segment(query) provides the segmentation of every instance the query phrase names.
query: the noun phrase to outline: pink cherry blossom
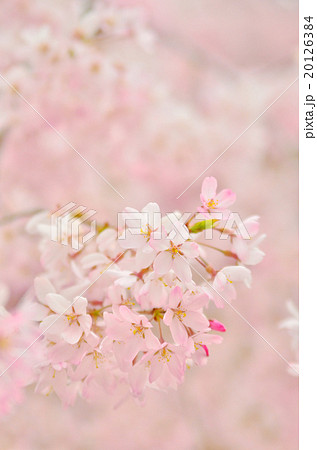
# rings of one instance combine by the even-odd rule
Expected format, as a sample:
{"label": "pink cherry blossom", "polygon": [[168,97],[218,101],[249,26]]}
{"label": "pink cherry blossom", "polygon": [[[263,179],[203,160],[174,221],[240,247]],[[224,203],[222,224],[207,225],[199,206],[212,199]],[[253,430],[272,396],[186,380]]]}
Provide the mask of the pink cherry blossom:
{"label": "pink cherry blossom", "polygon": [[186,345],[189,335],[188,333],[191,329],[197,331],[203,331],[209,328],[209,322],[201,311],[203,306],[205,306],[208,302],[208,296],[203,294],[201,295],[183,297],[180,287],[175,287],[172,291],[170,295],[168,307],[164,316],[164,323],[169,326],[175,343],[179,345]]}
{"label": "pink cherry blossom", "polygon": [[221,191],[217,194],[217,180],[213,177],[206,177],[203,182],[202,187],[200,198],[201,198],[202,206],[199,210],[206,213],[223,212],[227,211],[228,207],[234,203],[236,199],[236,194],[229,189],[225,189]]}
{"label": "pink cherry blossom", "polygon": [[243,266],[227,266],[219,271],[216,276],[213,283],[213,292],[215,295],[215,302],[218,307],[223,307],[225,301],[230,302],[236,298],[236,292],[233,282],[243,282],[249,288],[251,284],[251,271]]}
{"label": "pink cherry blossom", "polygon": [[182,282],[190,282],[192,278],[192,272],[189,264],[187,260],[191,261],[199,255],[199,247],[195,242],[187,240],[180,231],[181,228],[185,229],[185,232],[189,233],[187,228],[179,223],[179,228],[174,231],[175,235],[172,237],[168,237],[171,235],[166,235],[161,239],[151,239],[150,244],[158,253],[154,261],[154,271],[159,275],[163,275],[167,273],[172,269]]}
{"label": "pink cherry blossom", "polygon": [[159,347],[160,345],[158,338],[153,333],[151,329],[153,326],[144,315],[134,312],[125,305],[122,305],[118,307],[114,307],[113,313],[104,313],[107,335],[107,339],[113,340],[113,349],[120,366],[123,368],[130,364],[139,352]]}
{"label": "pink cherry blossom", "polygon": [[[244,241],[235,228],[220,230],[230,235],[228,251],[215,247],[206,238],[206,248],[200,240],[195,242],[196,229],[190,226],[192,215],[175,212],[161,216],[160,209],[156,203],[149,203],[140,211],[130,208],[124,210],[117,228],[108,224],[96,226],[97,234],[77,250],[50,240],[50,214],[44,211],[28,221],[27,230],[35,236],[40,235],[40,249],[43,272],[34,279],[34,290],[30,289],[26,299],[25,310],[32,329],[38,332],[41,360],[31,371],[31,380],[36,384],[36,391],[47,395],[54,391],[64,405],[72,405],[78,395],[90,400],[103,390],[112,391],[119,385],[127,385],[135,398],[142,401],[147,388],[163,390],[177,388],[184,380],[186,368],[195,365],[200,366],[207,363],[212,344],[221,342],[222,338],[212,332],[226,331],[222,323],[209,317],[211,303],[222,306],[236,297],[235,282],[243,282],[250,287],[251,271],[243,265],[239,255],[233,252],[236,241]],[[216,269],[217,261],[203,249],[208,248],[236,261],[236,265],[223,265]],[[20,316],[10,315],[2,305],[0,312],[2,320],[16,332],[13,325]],[[258,217],[252,217],[244,222],[252,237],[258,232]],[[194,263],[203,272],[202,283],[192,276],[191,267]],[[71,226],[63,229],[65,242],[71,244]],[[7,290],[3,287],[0,292],[4,306],[8,295]],[[126,227],[126,240],[121,239],[123,233],[122,220]],[[22,394],[23,384],[16,391],[17,397]],[[12,360],[14,346],[5,362]],[[7,382],[16,381],[19,377],[9,377]],[[207,278],[211,280],[213,290],[209,289]],[[9,402],[3,396],[3,405]]]}
{"label": "pink cherry blossom", "polygon": [[53,313],[44,318],[41,322],[40,329],[52,339],[56,339],[60,334],[67,343],[76,344],[83,334],[88,335],[92,324],[92,319],[90,315],[86,314],[87,304],[87,299],[78,296],[73,302],[59,294],[53,293],[49,293],[46,297],[46,304]]}
{"label": "pink cherry blossom", "polygon": [[133,395],[138,397],[142,395],[147,382],[159,388],[174,388],[183,381],[185,370],[185,351],[180,347],[164,343],[156,351],[154,350],[147,352],[135,366],[129,371],[129,381]]}
{"label": "pink cherry blossom", "polygon": [[198,365],[205,365],[209,356],[209,349],[210,345],[215,344],[220,344],[222,341],[222,337],[220,336],[209,333],[200,332],[193,335],[189,338],[189,346],[193,345],[193,351],[191,357],[194,363]]}

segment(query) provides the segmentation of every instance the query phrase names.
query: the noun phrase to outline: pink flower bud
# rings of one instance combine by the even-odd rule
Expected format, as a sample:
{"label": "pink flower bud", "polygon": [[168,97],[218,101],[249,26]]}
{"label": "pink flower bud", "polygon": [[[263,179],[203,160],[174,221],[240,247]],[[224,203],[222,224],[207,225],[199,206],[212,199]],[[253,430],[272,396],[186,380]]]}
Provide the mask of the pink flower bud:
{"label": "pink flower bud", "polygon": [[202,345],[203,348],[205,352],[207,357],[209,357],[209,351],[207,346],[206,345]]}
{"label": "pink flower bud", "polygon": [[225,332],[226,330],[225,326],[220,322],[216,320],[209,320],[209,326],[211,329],[216,331]]}

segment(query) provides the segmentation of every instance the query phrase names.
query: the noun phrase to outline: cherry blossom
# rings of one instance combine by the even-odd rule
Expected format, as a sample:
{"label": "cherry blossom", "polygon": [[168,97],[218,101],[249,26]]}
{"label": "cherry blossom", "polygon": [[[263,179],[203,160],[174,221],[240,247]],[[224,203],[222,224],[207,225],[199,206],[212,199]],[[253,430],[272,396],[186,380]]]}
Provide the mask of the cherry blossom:
{"label": "cherry blossom", "polygon": [[229,189],[225,189],[221,191],[217,194],[217,180],[213,177],[208,177],[203,180],[201,195],[200,195],[202,206],[198,211],[205,213],[210,213],[221,212],[223,213],[228,212],[228,207],[234,203],[236,199],[236,194]]}
{"label": "cherry blossom", "polygon": [[[186,239],[186,235],[190,233],[187,228],[179,221],[176,225],[176,231],[172,230],[170,234],[165,233],[161,239],[151,239],[150,244],[158,253],[154,261],[154,271],[159,275],[163,275],[167,273],[172,269],[182,282],[190,282],[192,278],[192,274],[190,266],[187,261],[187,259],[191,260],[199,256],[199,250],[198,245],[194,242]],[[185,230],[185,237],[181,230]],[[174,237],[170,236],[174,231]]]}
{"label": "cherry blossom", "polygon": [[243,266],[227,266],[219,271],[216,276],[213,283],[213,288],[215,295],[215,302],[218,307],[223,307],[224,301],[230,302],[237,297],[236,290],[234,286],[234,282],[243,282],[249,288],[251,284],[251,271]]}
{"label": "cherry blossom", "polygon": [[[88,334],[90,330],[92,322],[92,319],[90,315],[86,314],[87,304],[87,299],[81,297],[77,297],[72,301],[62,295],[55,292],[53,287],[47,278],[38,278],[36,281],[36,290],[41,302],[44,307],[47,307],[47,315],[41,322],[40,327],[42,331],[53,339],[55,339],[61,335],[64,340],[71,344],[76,344],[79,340],[83,333]],[[43,307],[42,310],[45,315],[45,310]],[[77,286],[75,290],[80,290]]]}
{"label": "cherry blossom", "polygon": [[[175,389],[185,380],[186,367],[207,365],[212,345],[221,343],[225,326],[213,317],[212,308],[224,306],[236,298],[235,283],[241,282],[250,288],[252,272],[242,264],[247,262],[255,264],[261,259],[254,256],[257,250],[248,250],[248,256],[244,257],[240,248],[244,241],[235,227],[224,228],[221,221],[211,222],[215,232],[226,233],[230,238],[226,242],[228,249],[219,248],[217,239],[204,238],[202,231],[210,222],[205,219],[193,225],[197,213],[183,215],[179,212],[162,214],[157,203],[149,203],[140,211],[128,207],[119,216],[118,228],[109,224],[96,224],[96,234],[78,249],[72,249],[71,226],[64,229],[66,246],[50,240],[50,215],[46,210],[32,217],[27,226],[28,232],[41,238],[39,245],[43,270],[34,280],[34,288],[28,291],[25,309],[32,330],[37,333],[41,358],[30,373],[36,392],[48,395],[54,391],[65,406],[72,405],[78,396],[90,400],[104,390],[111,392],[119,385],[126,385],[133,397],[142,402],[147,389]],[[8,328],[10,336],[18,331],[20,316],[10,315],[2,305],[1,318]],[[252,240],[258,231],[258,216],[253,216],[244,222]],[[211,255],[215,251],[230,259],[229,265],[221,264]],[[203,181],[204,196],[212,183],[216,190],[216,184],[210,176]],[[234,196],[229,194],[229,200],[218,203],[227,209]],[[8,295],[4,286],[0,291],[4,303]],[[17,396],[23,393],[18,389]],[[192,266],[195,270],[193,278]],[[4,405],[8,402],[3,398]]]}
{"label": "cherry blossom", "polygon": [[171,291],[168,307],[163,320],[166,325],[169,326],[175,343],[179,345],[186,345],[188,337],[188,329],[192,329],[196,331],[203,331],[209,328],[209,323],[205,315],[201,312],[202,307],[206,305],[209,299],[206,295],[191,296],[184,299],[180,287],[176,287]]}

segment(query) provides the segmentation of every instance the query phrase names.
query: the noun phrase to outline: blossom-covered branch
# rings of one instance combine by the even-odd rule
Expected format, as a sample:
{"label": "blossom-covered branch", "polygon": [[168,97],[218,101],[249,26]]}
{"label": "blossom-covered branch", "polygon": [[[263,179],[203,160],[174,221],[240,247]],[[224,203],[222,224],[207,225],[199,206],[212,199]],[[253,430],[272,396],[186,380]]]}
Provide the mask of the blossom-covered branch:
{"label": "blossom-covered branch", "polygon": [[[239,223],[230,219],[232,213],[229,209],[236,197],[229,189],[216,194],[216,180],[210,176],[203,181],[201,199],[202,203],[186,222],[179,212],[162,215],[157,203],[148,203],[141,212],[129,207],[119,214],[118,226],[105,225],[96,227],[96,235],[77,250],[52,240],[52,225],[49,212],[40,212],[28,222],[27,229],[30,233],[41,235],[41,261],[44,271],[35,279],[34,290],[30,290],[24,302],[27,319],[35,322],[34,333],[41,336],[37,343],[37,363],[32,365],[32,378],[36,391],[45,394],[54,391],[66,406],[72,404],[78,395],[88,399],[94,397],[102,389],[113,391],[117,385],[124,383],[135,398],[142,400],[147,389],[152,388],[164,390],[177,387],[184,379],[186,368],[206,364],[210,353],[211,345],[222,342],[222,337],[214,332],[225,332],[225,326],[214,318],[215,308],[224,307],[224,301],[229,302],[236,298],[236,283],[241,282],[250,288],[252,271],[246,267],[259,263],[264,254],[256,245],[264,237],[256,238],[259,229],[258,216],[253,216]],[[198,283],[192,273],[191,264],[204,271],[204,278],[213,286],[212,291],[207,283]],[[63,242],[71,242],[71,221],[65,221],[62,232]],[[13,318],[3,313],[3,321],[8,324]],[[18,367],[18,362],[8,371],[14,375]],[[34,356],[32,346],[28,353]],[[210,231],[217,232],[210,238]]]}

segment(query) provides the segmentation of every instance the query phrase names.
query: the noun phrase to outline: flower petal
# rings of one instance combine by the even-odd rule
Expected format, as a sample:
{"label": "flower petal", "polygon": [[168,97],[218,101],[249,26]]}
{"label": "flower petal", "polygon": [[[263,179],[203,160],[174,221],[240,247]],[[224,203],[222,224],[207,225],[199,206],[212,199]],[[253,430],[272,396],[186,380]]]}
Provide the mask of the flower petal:
{"label": "flower petal", "polygon": [[189,258],[195,258],[199,256],[199,247],[197,243],[193,242],[186,242],[181,246],[181,250],[184,255]]}
{"label": "flower petal", "polygon": [[46,295],[50,293],[55,293],[56,291],[54,287],[50,281],[45,277],[37,277],[34,282],[34,286],[36,295],[38,299],[42,304],[46,305]]}
{"label": "flower petal", "polygon": [[186,315],[183,319],[183,323],[187,326],[197,331],[201,331],[205,330],[209,328],[209,322],[207,318],[201,313],[196,311],[188,311],[187,310]]}
{"label": "flower petal", "polygon": [[61,314],[70,313],[71,307],[70,309],[71,303],[71,302],[61,295],[55,293],[51,293],[46,296],[46,298],[47,304],[51,310],[58,314]]}
{"label": "flower petal", "polygon": [[68,342],[70,344],[74,344],[78,342],[83,332],[82,328],[76,323],[78,322],[73,322],[72,324],[67,327],[65,331],[63,331],[62,336],[66,342]]}
{"label": "flower petal", "polygon": [[192,279],[192,274],[191,269],[186,259],[177,254],[174,259],[173,261],[173,265],[172,267],[175,273],[180,279],[182,281],[186,283],[191,281]]}
{"label": "flower petal", "polygon": [[202,185],[201,199],[203,203],[208,201],[214,198],[216,193],[217,187],[217,180],[213,177],[206,177],[203,182]]}
{"label": "flower petal", "polygon": [[232,190],[228,189],[225,189],[220,192],[219,192],[215,198],[215,203],[217,204],[217,208],[227,208],[232,205],[235,201],[236,199],[236,195]]}
{"label": "flower petal", "polygon": [[167,273],[171,269],[173,261],[171,253],[166,251],[162,251],[164,252],[159,253],[154,261],[154,270],[157,274],[162,275]]}
{"label": "flower petal", "polygon": [[181,345],[185,345],[187,342],[188,338],[188,334],[184,326],[181,322],[180,320],[175,317],[172,321],[171,325],[170,326],[170,330],[173,338],[176,344]]}
{"label": "flower petal", "polygon": [[48,316],[40,323],[40,328],[44,333],[60,335],[68,326],[68,321],[66,317],[64,316],[60,316],[57,314],[52,314]]}
{"label": "flower petal", "polygon": [[79,317],[78,316],[78,321],[82,329],[86,335],[88,334],[91,328],[92,324],[92,318],[90,315],[86,314]]}
{"label": "flower petal", "polygon": [[87,299],[83,297],[78,297],[73,304],[73,307],[76,314],[81,315],[86,314],[87,304]]}

